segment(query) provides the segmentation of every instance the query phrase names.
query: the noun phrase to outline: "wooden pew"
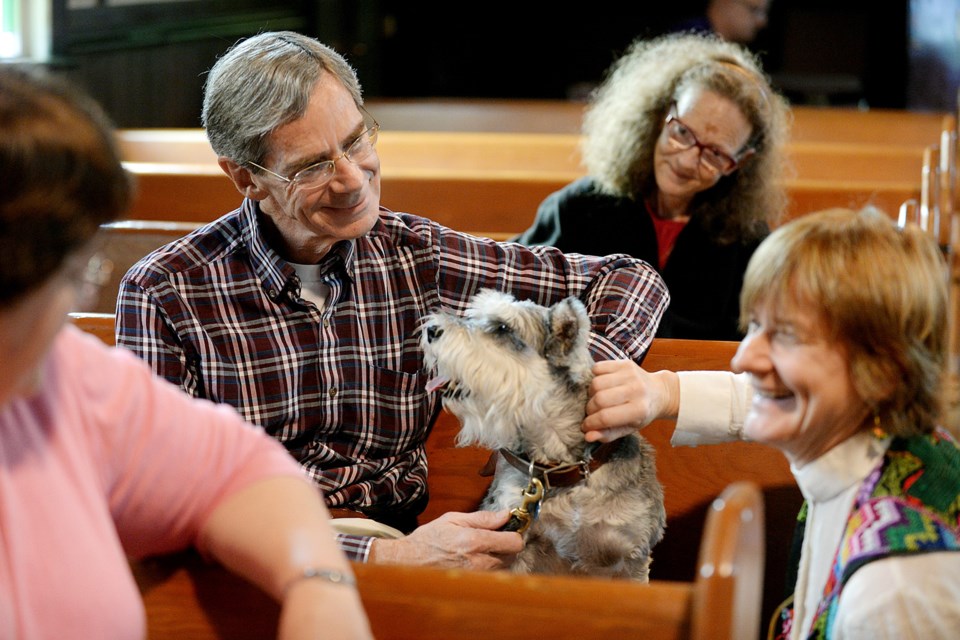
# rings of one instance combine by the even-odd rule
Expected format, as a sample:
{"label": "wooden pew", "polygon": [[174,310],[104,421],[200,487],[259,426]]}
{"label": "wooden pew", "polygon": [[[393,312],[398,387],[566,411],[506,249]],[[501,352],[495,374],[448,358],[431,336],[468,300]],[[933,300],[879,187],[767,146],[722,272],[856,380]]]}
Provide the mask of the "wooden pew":
{"label": "wooden pew", "polygon": [[[697,557],[693,550],[700,547],[712,501],[727,486],[739,481],[750,481],[761,489],[765,504],[765,549],[761,619],[765,622],[782,599],[790,542],[796,515],[802,499],[783,456],[775,450],[755,443],[733,443],[692,448],[670,446],[669,441],[673,428],[671,423],[660,421],[647,427],[642,434],[656,447],[658,476],[664,487],[667,528],[665,538],[653,551],[652,579],[691,584],[697,577]],[[450,511],[470,512],[476,509],[489,485],[489,479],[478,474],[489,455],[488,451],[475,447],[457,447],[454,440],[460,426],[452,415],[441,413],[427,440],[430,500],[419,520],[422,524]],[[656,339],[643,364],[649,370],[728,370],[737,342]],[[72,314],[73,322],[113,343],[113,315]]]}
{"label": "wooden pew", "polygon": [[101,225],[99,235],[99,253],[113,265],[110,276],[101,288],[97,299],[91,308],[85,311],[111,314],[115,312],[117,295],[121,278],[134,263],[151,251],[197,228],[201,223],[158,220],[124,220]]}
{"label": "wooden pew", "polygon": [[936,139],[939,134],[943,114],[934,112],[916,112],[893,109],[876,109],[862,110],[851,108],[796,106],[792,108],[793,118],[790,140],[801,142],[822,142],[921,147]]}
{"label": "wooden pew", "polygon": [[[566,185],[570,181],[550,174],[501,174],[497,176],[479,176],[471,173],[438,175],[385,171],[381,179],[382,204],[392,210],[422,215],[456,230],[482,229],[511,236],[525,230],[532,222],[539,204],[548,195]],[[129,219],[208,222],[239,207],[241,196],[225,176],[208,167],[179,174],[177,165],[164,166],[159,170],[138,165],[130,165],[140,184],[135,204],[127,213]],[[786,219],[830,207],[858,207],[871,203],[888,212],[895,212],[904,200],[919,198],[919,179],[896,182],[848,182],[796,179],[788,183],[789,208]]]}
{"label": "wooden pew", "polygon": [[[428,131],[547,133],[578,134],[580,130],[585,103],[561,100],[541,100],[424,98],[413,100],[370,99],[365,106],[387,130]],[[894,146],[922,146],[934,140],[940,129],[940,117],[944,114],[888,109],[863,110],[843,107],[824,107],[797,105],[791,108],[793,116],[791,135],[792,141],[867,144],[882,144]]]}
{"label": "wooden pew", "polygon": [[[492,177],[499,175],[536,176],[552,175],[556,179],[568,181],[584,174],[579,148],[580,136],[576,134],[433,132],[384,130],[380,135],[378,149],[383,173],[445,175],[454,176],[470,172]],[[787,147],[798,179],[857,181],[901,181],[912,179],[921,165],[923,149],[938,138],[932,136],[927,144],[893,145],[881,139],[870,142],[847,142],[792,140]],[[152,130],[123,130],[118,134],[124,160],[131,163],[137,173],[170,172],[170,165],[182,165],[180,173],[195,172],[217,175],[222,172],[216,164],[216,158],[201,129],[156,129]]]}
{"label": "wooden pew", "polygon": [[[698,551],[700,571],[694,583],[653,581],[646,585],[621,580],[449,570],[403,566],[353,564],[359,591],[375,636],[381,640],[467,640],[485,636],[502,640],[605,638],[659,640],[740,640],[756,636],[761,574],[763,503],[758,489],[749,483],[732,484],[712,503],[703,542]],[[187,640],[213,638],[266,638],[275,635],[279,607],[260,591],[216,565],[202,563],[195,554],[190,553],[131,563],[145,602],[151,640]]]}
{"label": "wooden pew", "polygon": [[[516,233],[528,227],[542,198],[582,175],[577,134],[551,134],[399,131],[384,130],[377,147],[381,158],[383,204],[391,209],[425,215],[455,229],[484,229],[504,233]],[[845,143],[804,139],[791,141],[790,152],[797,173],[785,183],[792,200],[787,219],[828,206],[859,206],[871,202],[888,211],[896,211],[902,201],[919,196],[918,173],[922,167],[923,144],[889,144],[881,136],[872,142]],[[117,135],[128,168],[138,178],[138,195],[128,218],[206,222],[238,206],[240,195],[216,164],[214,155],[201,129],[123,130]],[[859,112],[843,112],[854,119]]]}
{"label": "wooden pew", "polygon": [[78,328],[98,338],[108,346],[115,346],[115,313],[78,312],[71,312],[68,317],[69,321]]}
{"label": "wooden pew", "polygon": [[[657,475],[664,488],[667,527],[664,539],[654,548],[651,579],[690,582],[696,578],[696,556],[690,551],[697,547],[702,536],[709,507],[714,497],[730,484],[742,480],[754,483],[763,491],[766,513],[765,537],[766,541],[762,618],[765,622],[783,599],[789,552],[795,521],[802,499],[784,456],[775,449],[758,444],[741,442],[697,447],[672,447],[669,442],[673,431],[673,422],[657,420],[641,432],[657,450]],[[490,455],[487,451],[474,447],[457,448],[454,440],[460,425],[449,413],[439,415],[427,442],[430,500],[420,522],[426,522],[448,511],[471,511],[477,508],[490,481],[477,473]],[[728,370],[738,342],[654,339],[643,365],[647,370]]]}

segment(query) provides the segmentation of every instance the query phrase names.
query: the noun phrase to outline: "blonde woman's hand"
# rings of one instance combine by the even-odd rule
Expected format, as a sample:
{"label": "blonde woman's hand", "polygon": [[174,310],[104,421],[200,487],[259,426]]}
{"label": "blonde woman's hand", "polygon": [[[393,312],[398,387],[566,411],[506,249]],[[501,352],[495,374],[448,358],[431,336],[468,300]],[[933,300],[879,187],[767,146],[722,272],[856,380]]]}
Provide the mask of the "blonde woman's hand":
{"label": "blonde woman's hand", "polygon": [[611,441],[644,427],[655,419],[676,418],[679,405],[679,381],[675,372],[668,371],[648,372],[630,360],[611,360],[598,362],[593,367],[594,378],[590,386],[585,419],[582,426],[586,441]]}

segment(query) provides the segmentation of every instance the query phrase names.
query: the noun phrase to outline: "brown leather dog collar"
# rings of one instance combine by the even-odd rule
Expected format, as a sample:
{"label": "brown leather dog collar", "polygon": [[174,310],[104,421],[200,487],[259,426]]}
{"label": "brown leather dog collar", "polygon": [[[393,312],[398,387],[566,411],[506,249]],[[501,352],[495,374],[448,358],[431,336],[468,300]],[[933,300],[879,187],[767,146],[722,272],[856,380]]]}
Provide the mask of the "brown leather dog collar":
{"label": "brown leather dog collar", "polygon": [[610,459],[613,453],[617,448],[617,440],[597,446],[593,444],[589,445],[585,453],[584,459],[575,463],[542,465],[533,463],[523,455],[507,449],[501,449],[494,453],[482,471],[480,475],[492,475],[494,465],[490,464],[497,454],[501,455],[511,466],[542,481],[546,489],[557,487],[566,487],[575,485],[595,471]]}

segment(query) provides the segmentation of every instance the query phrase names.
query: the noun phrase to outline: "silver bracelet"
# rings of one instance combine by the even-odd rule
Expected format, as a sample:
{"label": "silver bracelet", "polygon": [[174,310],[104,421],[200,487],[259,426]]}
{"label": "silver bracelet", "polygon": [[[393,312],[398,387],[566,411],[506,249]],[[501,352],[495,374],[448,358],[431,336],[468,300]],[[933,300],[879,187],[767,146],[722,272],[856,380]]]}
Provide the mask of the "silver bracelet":
{"label": "silver bracelet", "polygon": [[309,579],[320,579],[335,584],[351,587],[356,587],[356,582],[353,576],[349,573],[343,571],[331,569],[323,569],[312,567],[307,567],[302,570],[301,574],[291,579],[286,585],[283,590],[284,598],[290,588],[294,586],[298,582]]}

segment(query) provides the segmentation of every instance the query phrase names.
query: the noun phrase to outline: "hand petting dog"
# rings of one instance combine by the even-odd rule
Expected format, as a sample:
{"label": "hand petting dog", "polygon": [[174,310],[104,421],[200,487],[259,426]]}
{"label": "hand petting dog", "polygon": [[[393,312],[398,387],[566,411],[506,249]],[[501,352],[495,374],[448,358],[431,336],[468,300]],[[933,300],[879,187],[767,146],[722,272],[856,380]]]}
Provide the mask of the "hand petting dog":
{"label": "hand petting dog", "polygon": [[594,376],[589,388],[589,400],[586,406],[586,417],[581,428],[588,442],[610,442],[642,428],[657,419],[676,419],[679,409],[679,381],[676,373],[671,371],[648,372],[629,360],[610,360],[596,363],[592,369]]}

